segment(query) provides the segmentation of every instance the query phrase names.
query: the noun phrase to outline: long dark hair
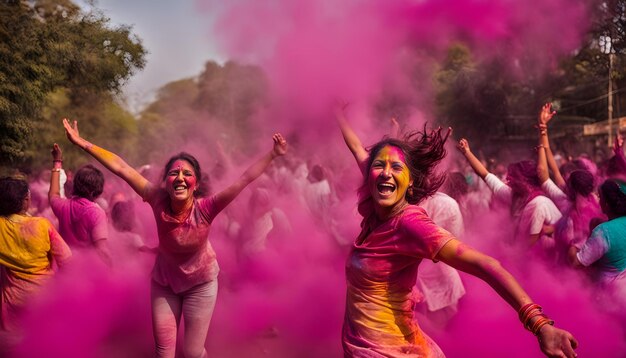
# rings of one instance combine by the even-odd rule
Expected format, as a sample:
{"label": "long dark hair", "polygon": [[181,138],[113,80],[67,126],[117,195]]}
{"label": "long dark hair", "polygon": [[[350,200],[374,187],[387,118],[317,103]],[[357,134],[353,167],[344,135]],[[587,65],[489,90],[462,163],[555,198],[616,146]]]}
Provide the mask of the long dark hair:
{"label": "long dark hair", "polygon": [[[386,146],[393,146],[399,148],[402,152],[413,183],[408,189],[405,196],[408,203],[417,204],[437,191],[446,179],[445,173],[439,173],[435,171],[436,167],[446,155],[445,143],[451,131],[447,131],[445,135],[441,133],[441,128],[428,132],[425,126],[423,131],[416,131],[408,133],[401,139],[386,137],[368,149],[369,153],[367,164],[367,171],[370,168],[376,155]],[[368,175],[365,174],[363,183],[359,190],[359,212],[366,218],[372,213],[371,198],[368,188]]]}
{"label": "long dark hair", "polygon": [[0,179],[0,216],[8,216],[13,214],[20,213],[23,209],[23,201],[28,196],[29,186],[25,180],[9,177],[4,177]]}
{"label": "long dark hair", "polygon": [[580,195],[584,197],[587,197],[592,194],[595,188],[595,178],[593,174],[589,171],[584,169],[578,169],[571,172],[566,182],[567,188],[566,194],[568,195],[569,199],[573,201],[576,199],[576,195]]}
{"label": "long dark hair", "polygon": [[610,219],[623,216],[626,216],[626,183],[620,180],[608,179],[599,188],[600,199],[605,203],[605,207],[610,212],[605,212]]}
{"label": "long dark hair", "polygon": [[511,214],[514,216],[518,216],[526,205],[537,196],[542,195],[541,184],[538,176],[535,162],[530,160],[525,160],[510,164],[507,169],[507,181],[512,190],[512,197]]}
{"label": "long dark hair", "polygon": [[203,177],[199,162],[194,156],[186,152],[180,152],[170,158],[164,167],[164,171],[162,175],[162,181],[165,181],[168,172],[175,161],[180,160],[184,160],[191,164],[194,170],[197,181],[198,188],[194,193],[194,197],[202,197],[206,195],[210,192],[210,184],[208,176]]}

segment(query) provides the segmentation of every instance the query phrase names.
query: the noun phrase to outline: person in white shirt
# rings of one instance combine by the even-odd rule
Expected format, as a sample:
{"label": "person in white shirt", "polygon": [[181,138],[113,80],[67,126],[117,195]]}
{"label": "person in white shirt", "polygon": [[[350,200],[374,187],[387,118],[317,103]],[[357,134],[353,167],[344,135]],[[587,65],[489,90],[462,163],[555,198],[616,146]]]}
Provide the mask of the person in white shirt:
{"label": "person in white shirt", "polygon": [[[543,106],[538,116],[539,144],[537,148],[538,157],[537,172],[543,190],[554,202],[564,216],[556,225],[555,238],[557,245],[557,259],[564,261],[568,249],[572,245],[580,249],[591,233],[591,223],[593,219],[601,218],[603,222],[606,218],[601,211],[599,203],[594,193],[595,187],[595,177],[590,170],[578,169],[571,172],[566,180],[562,177],[551,150],[548,135],[547,125],[557,112],[552,110],[552,106],[549,102]],[[555,179],[551,181],[548,169],[552,171]]]}
{"label": "person in white shirt", "polygon": [[467,140],[463,138],[459,142],[457,147],[477,174],[482,178],[493,193],[493,198],[508,205],[516,227],[514,237],[514,244],[524,247],[536,247],[537,242],[544,251],[554,247],[554,240],[552,236],[556,222],[563,216],[553,202],[542,193],[536,171],[536,164],[532,161],[521,161],[509,165],[507,170],[506,183],[487,171],[485,167],[471,151]]}

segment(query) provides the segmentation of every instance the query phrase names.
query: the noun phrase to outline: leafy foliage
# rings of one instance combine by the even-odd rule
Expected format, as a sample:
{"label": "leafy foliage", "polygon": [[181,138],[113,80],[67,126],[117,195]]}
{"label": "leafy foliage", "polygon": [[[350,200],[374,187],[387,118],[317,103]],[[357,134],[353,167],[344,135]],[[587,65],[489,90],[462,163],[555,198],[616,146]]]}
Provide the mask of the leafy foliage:
{"label": "leafy foliage", "polygon": [[[192,142],[205,143],[209,139],[213,141],[228,141],[230,146],[239,150],[252,150],[249,146],[255,130],[253,118],[266,102],[268,87],[268,83],[263,72],[259,67],[243,65],[233,62],[228,62],[222,65],[209,61],[197,79],[185,79],[168,83],[159,90],[156,100],[144,110],[139,121],[139,125],[142,136],[140,140],[140,149],[143,153],[142,158],[152,161],[160,159],[181,149],[181,138],[187,144]],[[168,140],[158,140],[166,136]],[[170,136],[174,131],[176,136]]]}
{"label": "leafy foliage", "polygon": [[[140,40],[133,36],[129,28],[124,26],[113,28],[109,26],[109,19],[96,12],[85,13],[69,0],[40,0],[36,1],[0,1],[0,165],[18,166],[29,165],[36,161],[35,157],[43,154],[36,151],[39,140],[47,137],[48,133],[40,133],[56,127],[45,121],[53,121],[57,127],[61,117],[46,118],[41,111],[50,95],[54,107],[54,91],[61,88],[68,101],[66,107],[74,108],[78,112],[83,108],[95,108],[107,101],[112,104],[112,94],[120,92],[125,81],[137,70],[145,65],[145,52]],[[92,127],[102,129],[96,122],[102,122],[102,115],[96,115]],[[93,99],[98,100],[95,106]]]}
{"label": "leafy foliage", "polygon": [[444,124],[453,126],[457,134],[466,137],[479,148],[481,144],[504,138],[511,140],[527,140],[535,134],[532,125],[537,111],[541,104],[547,101],[555,101],[562,119],[560,124],[569,121],[573,125],[578,125],[579,137],[583,122],[603,120],[607,118],[607,87],[609,75],[609,57],[606,50],[606,43],[610,43],[613,56],[611,77],[615,82],[617,99],[615,117],[620,116],[621,100],[618,95],[626,86],[624,79],[626,72],[626,0],[612,0],[595,3],[592,8],[592,24],[584,42],[575,54],[570,57],[563,58],[557,70],[541,76],[516,77],[504,68],[501,62],[507,59],[474,60],[470,48],[460,44],[452,46],[435,77],[437,113],[438,117]]}

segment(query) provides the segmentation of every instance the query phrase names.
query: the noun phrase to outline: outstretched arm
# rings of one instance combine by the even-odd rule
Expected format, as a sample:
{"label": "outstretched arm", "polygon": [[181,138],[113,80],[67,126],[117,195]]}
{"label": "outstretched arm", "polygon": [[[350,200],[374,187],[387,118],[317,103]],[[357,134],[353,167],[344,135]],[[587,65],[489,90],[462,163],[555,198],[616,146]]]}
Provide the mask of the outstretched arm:
{"label": "outstretched arm", "polygon": [[624,158],[624,152],[623,148],[624,140],[621,134],[618,132],[615,137],[614,146],[613,151],[614,149],[614,154],[619,157]]}
{"label": "outstretched arm", "polygon": [[233,200],[238,196],[245,187],[261,175],[269,165],[273,159],[286,153],[287,149],[287,143],[280,133],[275,133],[272,138],[274,143],[272,150],[271,150],[248,168],[236,181],[227,188],[217,194],[216,194],[214,203],[216,212],[220,212],[222,210]]}
{"label": "outstretched arm", "polygon": [[397,120],[397,118],[395,115],[390,118],[391,129],[390,127],[390,134],[389,134],[391,138],[399,138],[400,132],[400,126]]}
{"label": "outstretched arm", "polygon": [[349,104],[346,103],[341,103],[335,111],[336,119],[342,133],[345,142],[349,149],[352,153],[362,173],[364,174],[366,170],[366,165],[368,157],[368,153],[362,144],[359,138],[347,121],[345,114],[345,110]]}
{"label": "outstretched arm", "polygon": [[63,123],[67,136],[69,140],[92,156],[113,173],[128,183],[136,193],[143,197],[147,194],[148,189],[153,187],[147,179],[146,179],[120,157],[114,153],[90,143],[79,135],[78,126],[75,120],[71,126],[67,119],[63,119]]}
{"label": "outstretched arm", "polygon": [[480,161],[471,151],[469,146],[469,142],[463,137],[457,144],[457,148],[464,156],[476,174],[480,176],[483,180],[489,173],[488,171]]}
{"label": "outstretched arm", "polygon": [[541,314],[541,310],[534,307],[531,299],[511,274],[503,268],[499,262],[493,258],[483,254],[457,240],[453,239],[446,243],[435,258],[453,267],[482,279],[487,283],[510,305],[519,312],[524,324],[538,336],[540,347],[543,353],[550,357],[576,357],[574,350],[577,346],[577,340],[567,331],[554,327],[545,316]]}
{"label": "outstretched arm", "polygon": [[49,201],[57,197],[61,198],[60,189],[60,173],[62,169],[62,151],[58,144],[54,143],[53,148],[51,152],[53,159],[53,166],[50,179],[50,185],[49,189],[48,196]]}
{"label": "outstretched arm", "polygon": [[[542,108],[539,114],[538,120],[539,136],[539,143],[538,160],[544,160],[540,157],[545,155],[545,158],[542,170],[545,168],[545,173],[539,173],[539,161],[538,164],[538,173],[542,183],[546,181],[549,177],[548,168],[552,171],[554,177],[554,181],[560,188],[564,188],[566,184],[564,179],[561,174],[550,147],[547,126],[549,121],[556,115],[556,111],[552,111],[552,103],[547,103]],[[541,148],[543,148],[543,154],[541,149]]]}
{"label": "outstretched arm", "polygon": [[619,132],[618,132],[615,139],[614,144],[614,149],[613,147],[615,159],[617,161],[618,165],[621,170],[621,175],[623,176],[626,172],[626,158],[624,153],[623,146],[624,141],[623,138]]}

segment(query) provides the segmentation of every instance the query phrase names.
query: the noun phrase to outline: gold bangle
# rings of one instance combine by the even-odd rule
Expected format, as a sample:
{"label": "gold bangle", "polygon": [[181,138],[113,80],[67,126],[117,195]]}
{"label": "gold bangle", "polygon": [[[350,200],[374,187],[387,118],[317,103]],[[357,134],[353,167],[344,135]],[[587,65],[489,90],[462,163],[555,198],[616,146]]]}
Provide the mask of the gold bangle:
{"label": "gold bangle", "polygon": [[51,172],[60,172],[61,170],[61,168],[53,168],[52,167]]}

